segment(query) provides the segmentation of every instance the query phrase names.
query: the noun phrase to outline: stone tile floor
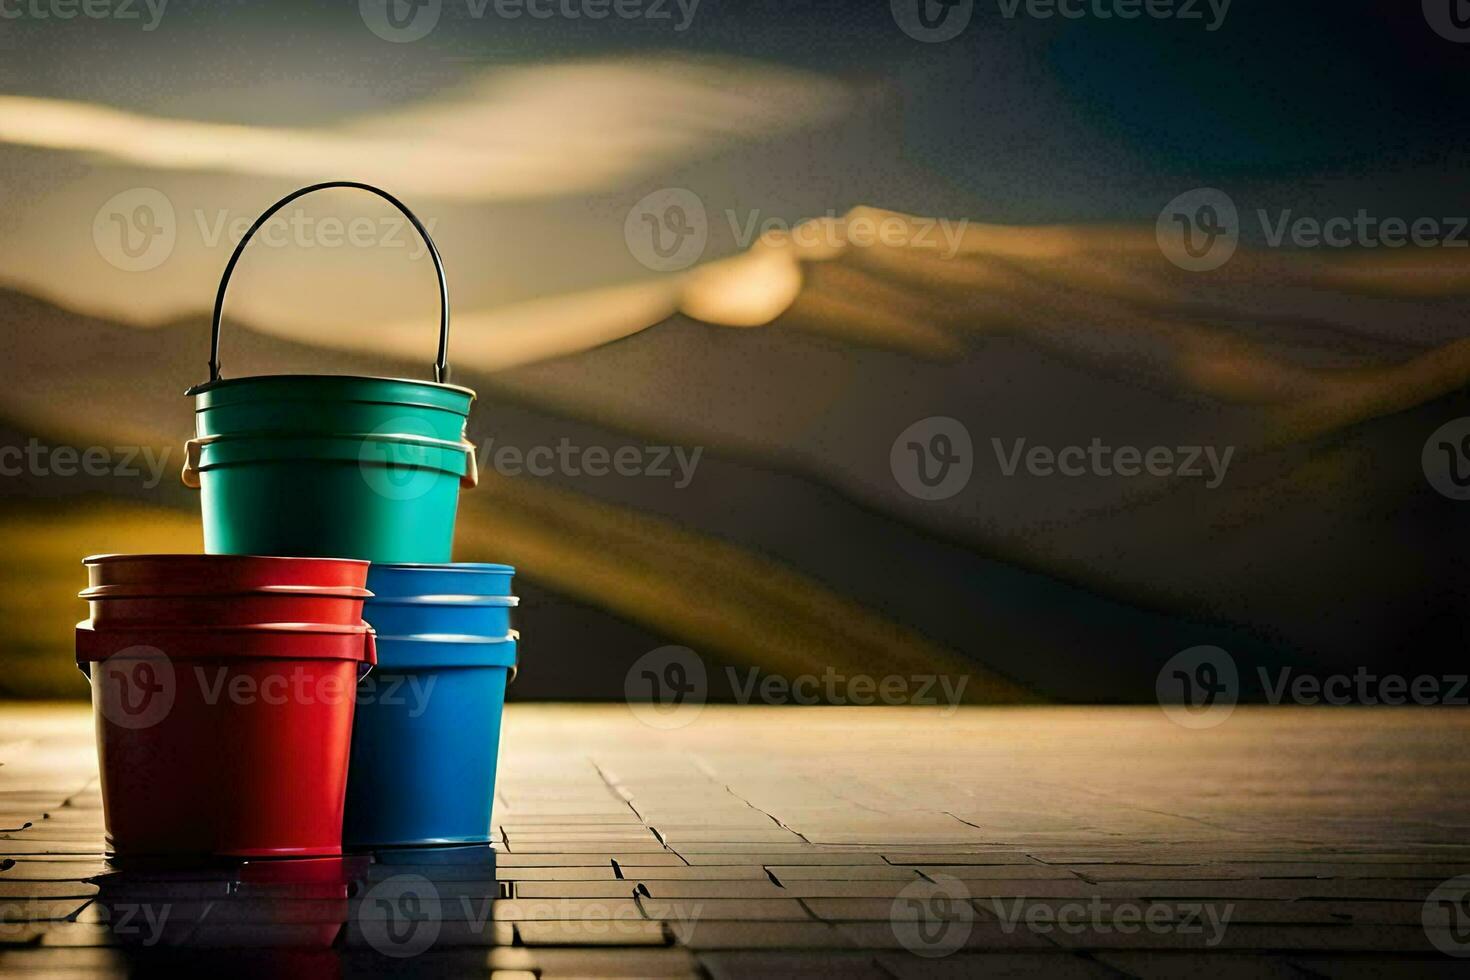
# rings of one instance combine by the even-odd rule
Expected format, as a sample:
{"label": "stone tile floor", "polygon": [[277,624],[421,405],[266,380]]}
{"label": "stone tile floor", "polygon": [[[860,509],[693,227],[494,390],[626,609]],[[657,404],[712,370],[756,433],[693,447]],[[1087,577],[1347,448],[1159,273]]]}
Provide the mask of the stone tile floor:
{"label": "stone tile floor", "polygon": [[647,724],[625,706],[512,705],[506,721],[493,851],[382,855],[324,862],[258,862],[212,870],[118,871],[104,862],[90,712],[83,706],[0,707],[0,973],[98,976],[178,968],[201,974],[709,977],[1154,977],[1231,975],[1281,977],[1470,974],[1470,772],[1470,713],[1427,709],[1240,709],[1216,729],[1185,730],[1153,708],[911,709],[708,707],[677,729]]}

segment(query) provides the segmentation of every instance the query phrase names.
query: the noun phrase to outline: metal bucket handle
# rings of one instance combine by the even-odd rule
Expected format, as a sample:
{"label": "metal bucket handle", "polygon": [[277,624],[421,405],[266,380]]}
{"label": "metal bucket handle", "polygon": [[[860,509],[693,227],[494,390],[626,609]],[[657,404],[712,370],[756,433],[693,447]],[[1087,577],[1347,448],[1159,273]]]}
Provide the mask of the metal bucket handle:
{"label": "metal bucket handle", "polygon": [[244,250],[255,233],[273,216],[292,201],[318,190],[344,188],[365,190],[389,202],[409,220],[426,245],[433,262],[438,281],[440,300],[440,324],[437,357],[434,367],[434,381],[447,384],[450,374],[447,357],[450,311],[446,277],[441,257],[427,229],[412,211],[393,195],[375,186],[355,181],[328,181],[301,188],[281,199],[258,218],[240,240],[224,271],[219,287],[213,312],[210,363],[210,383],[220,380],[219,349],[223,306],[230,278]]}

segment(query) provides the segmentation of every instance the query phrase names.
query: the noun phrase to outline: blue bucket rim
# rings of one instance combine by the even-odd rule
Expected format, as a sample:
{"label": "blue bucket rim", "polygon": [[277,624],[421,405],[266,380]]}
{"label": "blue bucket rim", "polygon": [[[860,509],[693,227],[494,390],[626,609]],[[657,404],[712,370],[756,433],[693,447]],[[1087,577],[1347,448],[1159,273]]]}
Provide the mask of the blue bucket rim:
{"label": "blue bucket rim", "polygon": [[515,573],[515,566],[493,563],[475,562],[417,563],[373,562],[369,572],[378,569],[424,570],[455,572],[480,572]]}
{"label": "blue bucket rim", "polygon": [[429,607],[509,607],[514,608],[519,605],[520,597],[513,595],[439,594],[403,595],[382,595],[369,593],[374,597],[368,601],[374,606],[393,605],[415,605]]}
{"label": "blue bucket rim", "polygon": [[478,645],[493,647],[503,644],[515,645],[517,638],[509,634],[494,636],[452,633],[418,633],[416,634],[381,634],[377,636],[378,642],[389,641],[400,643],[426,644]]}
{"label": "blue bucket rim", "polygon": [[393,670],[418,669],[427,670],[466,667],[498,667],[514,671],[518,670],[518,636],[513,633],[494,637],[457,634],[421,634],[377,636],[377,665],[380,669]]}

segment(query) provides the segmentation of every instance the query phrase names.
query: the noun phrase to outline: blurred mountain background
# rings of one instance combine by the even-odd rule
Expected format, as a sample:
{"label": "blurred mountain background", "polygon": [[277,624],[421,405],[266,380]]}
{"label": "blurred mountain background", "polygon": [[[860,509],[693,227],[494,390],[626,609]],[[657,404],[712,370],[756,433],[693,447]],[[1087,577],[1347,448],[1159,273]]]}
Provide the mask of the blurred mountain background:
{"label": "blurred mountain background", "polygon": [[[374,34],[367,10],[170,3],[153,31],[121,20],[5,21],[0,38],[0,446],[147,447],[163,474],[96,476],[19,475],[0,478],[0,696],[84,696],[69,653],[86,553],[199,549],[196,496],[176,479],[193,416],[183,388],[206,377],[209,302],[240,229],[281,195],[316,179],[363,179],[393,189],[431,225],[450,272],[454,380],[478,391],[469,437],[482,448],[482,486],[463,495],[455,558],[517,564],[523,665],[515,698],[620,698],[629,664],[663,643],[689,645],[708,660],[713,698],[732,695],[725,666],[784,674],[965,674],[971,700],[1152,700],[1158,667],[1181,648],[1212,643],[1231,651],[1253,696],[1257,666],[1441,674],[1457,669],[1466,639],[1465,508],[1428,484],[1421,455],[1432,432],[1468,414],[1470,266],[1465,249],[1281,249],[1264,240],[1257,216],[1465,216],[1466,131],[1455,92],[1470,48],[1435,35],[1417,8],[1387,14],[1369,5],[1235,6],[1217,31],[1183,23],[1009,20],[980,5],[960,38],[928,45],[905,35],[885,5],[703,4],[688,23],[501,20],[446,2],[431,34],[404,44]],[[374,199],[336,191],[309,199],[243,260],[230,294],[223,355],[226,376],[292,372],[428,377],[435,310],[429,263]],[[1231,449],[1225,479],[1005,474],[991,442],[1054,446],[1106,444]],[[1219,269],[1187,273],[1159,250],[1154,219],[1179,193],[1220,187],[1239,208],[1241,249]],[[700,456],[691,477],[496,474],[487,448],[664,446]],[[956,496],[928,501],[907,492],[890,456],[902,432],[934,415],[959,420],[973,440],[973,476]],[[637,233],[640,215],[667,216],[667,200],[689,202],[697,253],[663,267]],[[372,222],[364,245],[325,242],[325,220]],[[893,243],[852,244],[861,223],[907,228]]]}

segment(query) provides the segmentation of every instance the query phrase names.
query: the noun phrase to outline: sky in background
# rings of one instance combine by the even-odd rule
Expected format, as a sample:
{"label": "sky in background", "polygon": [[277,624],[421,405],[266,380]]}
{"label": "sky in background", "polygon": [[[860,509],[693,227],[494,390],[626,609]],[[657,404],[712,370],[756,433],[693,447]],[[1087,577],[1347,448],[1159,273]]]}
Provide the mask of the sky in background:
{"label": "sky in background", "polygon": [[[1193,2],[1200,18],[1101,18],[1113,0],[1089,0],[1083,18],[1038,17],[1008,0],[956,4],[970,18],[952,39],[928,42],[913,28],[921,0],[835,3],[619,0],[629,17],[507,16],[515,0],[394,2],[395,28],[383,0],[314,4],[90,0],[96,16],[58,17],[68,0],[0,0],[0,288],[13,310],[0,419],[23,435],[87,424],[175,446],[190,426],[183,386],[204,379],[202,324],[238,234],[278,197],[315,180],[362,179],[397,192],[430,227],[445,258],[454,306],[451,363],[482,393],[471,436],[480,441],[667,440],[707,449],[703,481],[676,493],[648,481],[506,480],[464,521],[482,558],[513,540],[553,590],[697,646],[703,591],[729,581],[726,546],[738,547],[743,587],[724,594],[734,648],[754,648],[777,573],[804,576],[781,602],[826,610],[807,638],[847,615],[839,597],[979,662],[1092,684],[1131,654],[1135,681],[1153,670],[1137,639],[1150,615],[1238,620],[1330,657],[1352,642],[1393,656],[1374,630],[1320,610],[1381,599],[1385,633],[1412,617],[1427,637],[1460,628],[1444,539],[1422,546],[1437,512],[1402,502],[1425,493],[1418,432],[1404,440],[1393,415],[1456,392],[1470,375],[1470,350],[1460,347],[1468,289],[1461,252],[1261,249],[1259,223],[1244,221],[1237,258],[1203,276],[1164,261],[1153,228],[1166,202],[1196,187],[1223,189],[1243,214],[1452,216],[1470,213],[1462,90],[1470,55],[1444,4]],[[365,194],[308,197],[245,256],[230,290],[227,314],[270,338],[225,334],[226,377],[274,369],[428,373],[436,313],[431,264],[390,210]],[[1227,444],[1240,450],[1225,493],[1171,480],[976,478],[965,494],[927,501],[897,481],[890,449],[907,425],[937,415],[965,420],[983,459],[992,436],[1063,446],[1100,436],[1141,445]],[[904,248],[764,247],[759,230],[852,213],[942,218],[957,262]],[[701,215],[695,250],[672,261],[648,248],[648,216]],[[591,558],[626,562],[667,531],[666,552],[620,600],[603,596],[612,576]],[[1079,667],[1081,636],[1106,638],[1115,659]],[[601,552],[576,527],[639,528]],[[69,581],[81,543],[67,543],[54,574]],[[683,574],[688,555],[709,559],[708,580]],[[555,11],[596,9],[597,0],[556,0]]]}
{"label": "sky in background", "polygon": [[[951,41],[924,44],[905,33],[887,3],[633,3],[631,18],[508,17],[466,0],[427,4],[434,28],[417,40],[394,44],[375,4],[171,4],[112,8],[138,17],[56,19],[45,0],[10,0],[0,36],[0,270],[13,285],[135,323],[157,322],[204,308],[241,224],[294,185],[338,176],[378,180],[400,191],[432,225],[448,260],[460,311],[484,310],[651,278],[624,241],[623,218],[643,195],[669,185],[692,189],[711,217],[706,259],[740,251],[753,220],[796,220],[869,204],[917,214],[1012,222],[1152,220],[1168,191],[1214,183],[1251,202],[1335,213],[1366,205],[1418,213],[1452,205],[1469,138],[1458,96],[1468,48],[1435,35],[1420,10],[1367,3],[1230,4],[1216,30],[1203,3],[1201,20],[1074,20],[1007,17],[998,0],[976,5],[966,28]],[[294,247],[251,255],[231,310],[267,330],[397,338],[425,307],[427,270],[396,248],[319,250],[308,263]],[[115,266],[82,234],[116,195],[153,188],[168,198],[177,232],[166,261],[145,279]],[[305,218],[382,216],[372,202],[348,198],[315,202]],[[359,275],[384,287],[363,291]]]}

